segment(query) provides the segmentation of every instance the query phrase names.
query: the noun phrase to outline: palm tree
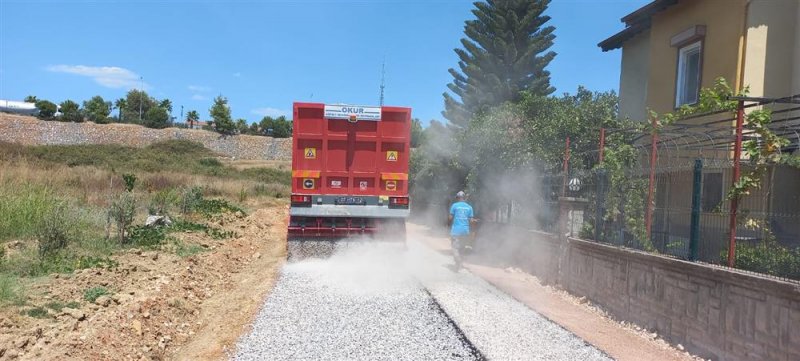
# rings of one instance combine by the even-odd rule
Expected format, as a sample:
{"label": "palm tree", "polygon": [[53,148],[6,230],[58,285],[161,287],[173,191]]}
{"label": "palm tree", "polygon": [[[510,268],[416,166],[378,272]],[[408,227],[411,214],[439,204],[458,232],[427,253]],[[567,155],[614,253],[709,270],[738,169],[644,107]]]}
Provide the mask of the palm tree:
{"label": "palm tree", "polygon": [[120,122],[123,122],[122,114],[123,109],[127,106],[127,102],[125,98],[120,98],[115,101],[114,106],[119,110],[118,117]]}
{"label": "palm tree", "polygon": [[187,113],[187,120],[189,123],[189,128],[192,129],[193,127],[194,122],[198,121],[199,119],[199,115],[197,111],[193,110],[192,110]]}

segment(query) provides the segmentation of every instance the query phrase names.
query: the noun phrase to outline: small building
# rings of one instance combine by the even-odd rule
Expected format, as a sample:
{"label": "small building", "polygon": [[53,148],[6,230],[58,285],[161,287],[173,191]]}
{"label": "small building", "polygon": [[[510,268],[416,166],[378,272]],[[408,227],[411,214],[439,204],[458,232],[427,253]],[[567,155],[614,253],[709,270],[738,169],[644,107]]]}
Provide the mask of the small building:
{"label": "small building", "polygon": [[[724,77],[735,92],[748,88],[750,97],[782,98],[797,95],[800,100],[800,0],[655,0],[620,19],[625,28],[597,44],[604,51],[622,50],[619,92],[619,117],[647,121],[650,109],[660,114],[672,112],[681,106],[698,103],[700,89],[713,86],[716,78]],[[774,167],[762,181],[763,187],[756,189],[740,203],[741,214],[764,221],[772,234],[741,228],[736,234],[744,241],[758,242],[773,234],[783,245],[800,246],[800,170],[788,167]],[[727,147],[708,147],[712,151],[697,150],[685,151],[681,143],[675,142],[673,156],[689,165],[697,157],[715,158],[720,164],[703,167],[701,240],[724,240],[728,231],[728,214],[719,210],[727,210],[728,202],[723,199],[732,183],[732,151]],[[683,244],[689,238],[692,179],[691,165],[681,169],[664,170],[657,178],[652,238],[664,244]],[[800,110],[789,111],[794,105],[774,105],[773,110],[780,110],[781,127],[799,129]],[[720,137],[733,138],[734,124],[729,118],[718,123]],[[710,261],[719,255],[726,243],[720,243],[703,251]],[[797,154],[800,133],[794,130],[783,135],[790,138],[794,146],[785,150]],[[683,132],[698,139],[708,135],[687,126]],[[692,119],[680,124],[698,125],[701,119]],[[694,144],[703,144],[701,139]]]}

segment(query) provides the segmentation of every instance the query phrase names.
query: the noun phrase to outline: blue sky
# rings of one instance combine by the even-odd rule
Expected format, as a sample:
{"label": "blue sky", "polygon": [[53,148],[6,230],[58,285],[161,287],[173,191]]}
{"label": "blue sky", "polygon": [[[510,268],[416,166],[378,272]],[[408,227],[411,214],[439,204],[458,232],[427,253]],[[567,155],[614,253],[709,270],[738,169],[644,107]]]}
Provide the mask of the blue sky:
{"label": "blue sky", "polygon": [[[442,95],[451,79],[446,69],[456,66],[457,58],[452,49],[459,46],[465,20],[471,19],[472,1],[451,0],[405,1],[396,0],[234,1],[104,1],[0,0],[0,99],[20,100],[29,94],[58,102],[67,99],[82,101],[99,94],[108,100],[122,97],[128,89],[140,87],[140,75],[146,89],[153,97],[172,99],[175,116],[194,108],[205,120],[214,95],[228,96],[234,117],[256,122],[264,115],[290,115],[292,101],[340,102],[355,104],[378,104],[382,60],[386,62],[386,105],[412,106],[414,116],[424,120],[441,119]],[[559,54],[549,67],[557,94],[574,91],[581,84],[593,90],[617,90],[619,79],[619,51],[603,53],[595,44],[623,28],[620,18],[650,1],[646,0],[554,0],[547,12],[558,36],[552,49]]]}

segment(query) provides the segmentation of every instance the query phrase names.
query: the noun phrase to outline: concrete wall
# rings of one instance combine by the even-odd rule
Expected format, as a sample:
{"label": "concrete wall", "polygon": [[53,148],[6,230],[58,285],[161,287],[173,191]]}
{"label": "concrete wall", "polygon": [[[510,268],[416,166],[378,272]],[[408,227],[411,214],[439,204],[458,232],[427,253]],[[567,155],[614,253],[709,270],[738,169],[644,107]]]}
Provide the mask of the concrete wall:
{"label": "concrete wall", "polygon": [[662,113],[674,111],[678,49],[670,45],[671,37],[695,25],[706,25],[706,31],[702,53],[701,87],[710,87],[718,77],[725,77],[733,87],[739,83],[740,44],[742,40],[746,2],[742,0],[705,0],[701,1],[682,1],[653,16],[650,32],[650,74],[647,86],[647,105],[657,112]]}
{"label": "concrete wall", "polygon": [[268,137],[241,135],[224,137],[209,131],[172,128],[164,129],[151,129],[136,125],[125,124],[68,123],[53,121],[42,121],[32,117],[6,114],[0,114],[0,142],[9,142],[27,145],[86,144],[116,144],[137,147],[143,147],[152,143],[172,139],[182,139],[200,142],[206,147],[222,155],[243,159],[266,160],[291,160],[291,138],[279,139]]}
{"label": "concrete wall", "polygon": [[575,239],[560,243],[553,235],[518,230],[514,231],[490,232],[493,240],[497,234],[514,234],[518,239],[513,249],[505,251],[517,265],[550,284],[558,284],[573,295],[585,296],[617,319],[632,322],[656,332],[673,344],[681,344],[689,351],[707,359],[720,360],[800,360],[800,285],[700,264],[681,261],[669,258]]}
{"label": "concrete wall", "polygon": [[620,119],[628,118],[634,120],[646,121],[647,117],[646,110],[647,88],[647,83],[649,71],[649,64],[650,38],[649,31],[645,31],[625,43],[622,48],[620,83],[619,115]]}

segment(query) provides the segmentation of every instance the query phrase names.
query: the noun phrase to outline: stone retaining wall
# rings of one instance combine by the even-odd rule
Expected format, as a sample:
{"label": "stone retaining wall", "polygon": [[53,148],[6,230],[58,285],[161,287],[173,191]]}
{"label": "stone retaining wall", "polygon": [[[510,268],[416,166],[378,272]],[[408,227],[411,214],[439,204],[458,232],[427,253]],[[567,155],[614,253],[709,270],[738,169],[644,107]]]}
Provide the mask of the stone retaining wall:
{"label": "stone retaining wall", "polygon": [[[657,333],[673,344],[681,344],[689,351],[707,359],[720,360],[800,360],[800,284],[792,283],[704,264],[694,263],[578,239],[560,240],[553,235],[516,229],[510,232],[508,226],[494,226],[517,238],[512,244],[513,263],[550,284],[558,284],[573,295],[584,296],[607,311],[617,319],[632,322]],[[488,232],[494,240],[496,235],[503,235],[501,231],[493,230]]]}
{"label": "stone retaining wall", "polygon": [[222,155],[242,159],[265,160],[291,160],[291,138],[277,138],[245,135],[223,136],[209,131],[174,128],[160,129],[153,129],[131,124],[95,124],[90,122],[80,123],[70,123],[39,120],[33,117],[0,113],[0,142],[8,142],[29,145],[61,145],[84,144],[116,144],[137,147],[143,147],[155,142],[173,139],[182,139],[200,142],[206,147]]}

